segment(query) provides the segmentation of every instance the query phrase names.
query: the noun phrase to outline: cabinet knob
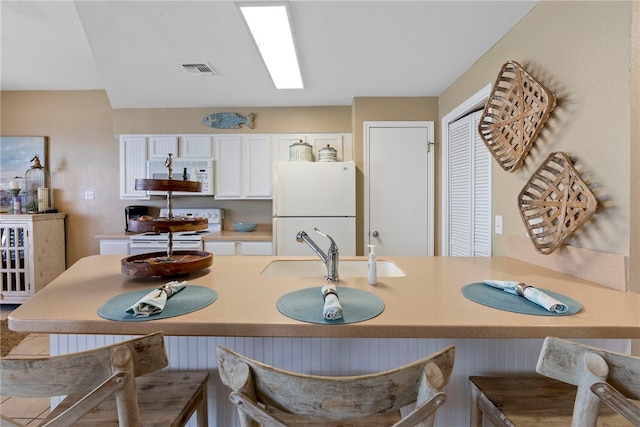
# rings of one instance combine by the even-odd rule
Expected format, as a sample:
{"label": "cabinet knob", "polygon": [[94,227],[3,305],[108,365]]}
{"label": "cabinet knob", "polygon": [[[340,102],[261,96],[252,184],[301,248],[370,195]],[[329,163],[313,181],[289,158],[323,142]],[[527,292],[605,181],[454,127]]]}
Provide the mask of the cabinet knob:
{"label": "cabinet knob", "polygon": [[373,231],[372,236],[375,238],[377,238],[379,235],[378,231]]}

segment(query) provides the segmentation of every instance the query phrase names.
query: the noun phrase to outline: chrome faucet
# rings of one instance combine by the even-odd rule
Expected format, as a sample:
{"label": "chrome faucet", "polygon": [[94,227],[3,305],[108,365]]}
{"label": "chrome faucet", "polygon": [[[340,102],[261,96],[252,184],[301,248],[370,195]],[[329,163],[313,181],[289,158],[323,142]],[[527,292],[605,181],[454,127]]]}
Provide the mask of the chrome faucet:
{"label": "chrome faucet", "polygon": [[314,227],[314,230],[318,233],[328,238],[331,243],[327,254],[326,255],[309,236],[304,230],[297,233],[296,238],[297,242],[305,242],[321,259],[327,269],[327,280],[333,282],[338,282],[339,280],[338,268],[339,260],[339,253],[338,248],[334,240],[328,235]]}

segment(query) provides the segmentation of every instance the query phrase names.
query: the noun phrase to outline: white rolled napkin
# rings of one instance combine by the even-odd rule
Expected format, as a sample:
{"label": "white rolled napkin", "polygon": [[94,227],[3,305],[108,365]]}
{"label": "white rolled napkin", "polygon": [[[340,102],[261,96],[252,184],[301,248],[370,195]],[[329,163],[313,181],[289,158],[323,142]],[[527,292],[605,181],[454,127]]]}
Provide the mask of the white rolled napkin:
{"label": "white rolled napkin", "polygon": [[338,298],[336,287],[335,285],[324,285],[321,290],[324,300],[323,315],[326,320],[336,320],[342,318],[342,308]]}
{"label": "white rolled napkin", "polygon": [[168,299],[186,287],[188,281],[177,282],[179,281],[172,281],[150,292],[133,305],[126,310],[126,312],[134,315],[134,317],[147,317],[162,312],[166,304]]}
{"label": "white rolled napkin", "polygon": [[568,306],[554,298],[534,287],[520,282],[492,280],[485,279],[483,282],[488,285],[502,290],[515,295],[522,296],[528,300],[543,307],[550,312],[561,313],[568,311]]}

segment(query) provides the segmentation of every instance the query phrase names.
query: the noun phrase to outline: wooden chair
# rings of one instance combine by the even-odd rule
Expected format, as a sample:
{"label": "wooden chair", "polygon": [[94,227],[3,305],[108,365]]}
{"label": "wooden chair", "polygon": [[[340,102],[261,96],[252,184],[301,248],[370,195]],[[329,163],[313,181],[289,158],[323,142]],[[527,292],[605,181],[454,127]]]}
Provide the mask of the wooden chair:
{"label": "wooden chair", "polygon": [[[3,396],[22,397],[38,397],[67,396],[51,413],[41,426],[118,426],[122,427],[151,426],[183,426],[197,410],[198,427],[207,426],[207,386],[208,372],[156,372],[168,365],[167,357],[162,333],[156,333],[97,349],[57,356],[33,358],[0,358],[0,376]],[[24,426],[0,414],[2,426]]]}
{"label": "wooden chair", "polygon": [[[428,357],[404,366],[384,372],[354,376],[320,376],[295,373],[275,368],[238,354],[222,346],[217,347],[218,368],[223,383],[231,389],[230,400],[236,405],[241,427],[258,426],[353,426],[392,425],[396,427],[417,426],[432,426],[435,419],[435,412],[446,400],[445,394],[441,391],[448,382],[453,368],[455,347],[448,347]],[[404,417],[400,416],[400,409],[415,402],[415,408]]]}
{"label": "wooden chair", "polygon": [[[604,350],[557,338],[547,337],[544,342],[535,371],[544,376],[470,377],[471,391],[471,427],[481,427],[484,416],[496,426],[570,426],[575,427],[612,426],[640,426],[640,408],[635,401],[640,400],[640,358]],[[601,407],[600,402],[607,404]]]}

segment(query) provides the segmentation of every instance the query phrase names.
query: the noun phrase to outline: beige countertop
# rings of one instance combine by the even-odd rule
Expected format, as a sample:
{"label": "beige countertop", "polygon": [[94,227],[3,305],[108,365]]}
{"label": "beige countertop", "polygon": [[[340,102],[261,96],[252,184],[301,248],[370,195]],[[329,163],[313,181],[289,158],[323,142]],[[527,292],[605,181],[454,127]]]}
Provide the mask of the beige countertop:
{"label": "beige countertop", "polygon": [[[223,231],[204,234],[202,235],[203,241],[272,241],[272,230],[257,230],[250,232],[240,232],[233,230],[221,230]],[[96,239],[129,240],[132,235],[138,234],[139,233],[123,232],[118,232],[120,233],[100,234],[95,236]]]}
{"label": "beige countertop", "polygon": [[[11,314],[8,327],[18,331],[56,333],[128,335],[163,331],[166,335],[201,336],[295,337],[435,338],[540,338],[550,335],[569,338],[640,338],[640,294],[625,293],[507,257],[379,257],[394,262],[406,273],[405,277],[379,278],[379,284],[374,287],[367,285],[366,278],[343,278],[339,286],[358,288],[379,296],[385,302],[385,310],[378,316],[365,322],[342,325],[318,325],[291,320],[276,309],[276,302],[281,296],[291,291],[325,284],[324,278],[278,277],[261,276],[261,272],[271,261],[286,258],[262,256],[237,256],[215,257],[211,268],[193,274],[186,279],[191,284],[209,287],[218,292],[218,301],[198,311],[172,318],[141,322],[119,322],[102,319],[96,310],[110,298],[126,292],[155,287],[168,280],[123,276],[120,271],[121,255],[95,255],[80,260]],[[460,294],[463,285],[488,279],[519,281],[570,296],[582,304],[583,308],[578,314],[567,316],[534,316],[501,311],[472,302]],[[344,259],[366,259],[362,257],[344,257]]]}

